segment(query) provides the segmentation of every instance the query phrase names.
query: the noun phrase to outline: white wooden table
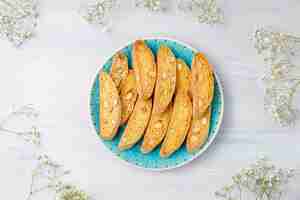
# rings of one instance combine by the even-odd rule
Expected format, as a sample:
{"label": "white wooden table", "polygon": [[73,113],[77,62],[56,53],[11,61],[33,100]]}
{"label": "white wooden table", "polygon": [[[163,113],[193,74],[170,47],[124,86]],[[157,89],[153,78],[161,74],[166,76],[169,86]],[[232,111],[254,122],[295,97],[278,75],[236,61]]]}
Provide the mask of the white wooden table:
{"label": "white wooden table", "polygon": [[[174,200],[187,199],[214,199],[214,191],[230,181],[231,176],[239,169],[248,165],[262,155],[268,156],[277,164],[283,167],[293,167],[300,168],[300,121],[295,128],[283,129],[273,123],[263,109],[263,94],[259,81],[259,77],[263,71],[264,65],[261,58],[256,53],[250,40],[252,34],[257,27],[265,25],[273,25],[281,30],[300,35],[300,2],[296,0],[280,1],[269,0],[242,1],[228,0],[223,2],[225,17],[225,25],[213,27],[206,25],[199,25],[186,18],[176,17],[172,13],[153,15],[125,11],[122,18],[115,21],[112,34],[104,34],[82,21],[77,15],[78,1],[70,0],[42,1],[42,15],[37,30],[37,37],[29,42],[21,49],[12,48],[6,41],[0,41],[1,62],[0,73],[0,89],[1,93],[0,116],[5,116],[12,106],[31,103],[37,106],[41,113],[41,126],[45,135],[45,147],[51,156],[73,171],[72,178],[98,199],[128,199],[137,200],[170,199]],[[111,155],[99,141],[91,124],[88,104],[90,88],[95,75],[104,60],[117,48],[132,40],[144,36],[162,36],[174,38],[187,43],[206,53],[223,81],[225,93],[225,111],[224,122],[216,141],[203,156],[182,168],[162,173],[154,173],[130,167]],[[1,199],[16,200],[24,200],[30,181],[32,162],[22,156],[22,152],[15,152],[16,145],[12,137],[0,136],[0,155],[1,159],[0,176]],[[288,199],[300,199],[300,180],[292,189]],[[36,199],[51,199],[47,193]],[[299,94],[296,103],[300,103]]]}

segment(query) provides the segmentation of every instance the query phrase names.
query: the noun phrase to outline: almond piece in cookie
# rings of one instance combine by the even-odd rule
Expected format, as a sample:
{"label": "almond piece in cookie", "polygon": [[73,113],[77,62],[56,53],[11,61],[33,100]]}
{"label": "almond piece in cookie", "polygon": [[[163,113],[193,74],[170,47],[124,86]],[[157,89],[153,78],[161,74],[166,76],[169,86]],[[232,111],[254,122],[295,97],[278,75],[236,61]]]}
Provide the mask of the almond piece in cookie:
{"label": "almond piece in cookie", "polygon": [[127,77],[121,82],[120,89],[120,95],[122,108],[121,121],[121,125],[124,125],[128,120],[134,108],[138,95],[136,87],[136,83],[135,76],[133,70],[129,70],[129,73]]}
{"label": "almond piece in cookie", "polygon": [[133,63],[133,68],[135,73],[137,84],[137,89],[140,97],[144,99],[149,99],[152,95],[154,90],[156,79],[156,67],[155,58],[151,50],[144,41],[140,40],[137,40],[133,45],[132,55]]}
{"label": "almond piece in cookie", "polygon": [[180,148],[184,141],[188,132],[190,126],[192,115],[192,103],[188,95],[186,94],[178,93],[175,98],[173,111],[172,114],[168,128],[167,133],[160,150],[160,156],[163,157],[168,157],[172,154],[178,149]]}
{"label": "almond piece in cookie", "polygon": [[161,113],[156,113],[152,112],[151,118],[148,127],[144,136],[143,142],[141,146],[141,152],[146,154],[147,153],[151,152],[153,150],[161,143],[165,136],[167,131],[168,126],[172,112],[172,105],[170,104],[167,109],[167,110]]}
{"label": "almond piece in cookie", "polygon": [[206,141],[208,137],[210,125],[211,109],[211,107],[209,107],[200,119],[197,119],[193,118],[189,132],[187,138],[186,146],[189,153],[193,153],[200,149]]}
{"label": "almond piece in cookie", "polygon": [[154,113],[159,113],[164,112],[170,103],[174,94],[176,86],[176,59],[174,55],[171,50],[166,46],[162,45],[159,49],[157,55],[157,80],[155,88],[154,99],[153,107]]}
{"label": "almond piece in cookie", "polygon": [[115,84],[110,76],[110,75],[105,72],[101,71],[99,75],[100,81],[100,133],[99,133],[102,138],[106,140],[112,140],[116,134],[118,130],[120,124],[121,118],[121,103],[117,88],[116,88]]}
{"label": "almond piece in cookie", "polygon": [[190,87],[191,83],[191,72],[189,68],[186,64],[182,59],[177,59],[177,70],[176,87],[176,92],[179,93],[184,93],[188,94],[189,92]]}
{"label": "almond piece in cookie", "polygon": [[142,98],[138,98],[132,114],[131,115],[128,121],[127,126],[121,138],[118,146],[121,151],[124,150],[128,149],[135,145],[142,137],[148,124],[151,115],[152,107],[152,99],[145,100]]}
{"label": "almond piece in cookie", "polygon": [[111,67],[111,71],[110,74],[112,78],[115,83],[115,84],[118,89],[120,85],[122,80],[123,80],[127,77],[128,73],[128,59],[127,57],[124,53],[120,52],[119,52],[114,55]]}
{"label": "almond piece in cookie", "polygon": [[192,64],[192,76],[191,91],[193,99],[193,117],[199,119],[208,108],[210,105],[213,99],[214,91],[214,79],[212,66],[210,65],[205,57],[202,53],[196,53],[193,59]]}

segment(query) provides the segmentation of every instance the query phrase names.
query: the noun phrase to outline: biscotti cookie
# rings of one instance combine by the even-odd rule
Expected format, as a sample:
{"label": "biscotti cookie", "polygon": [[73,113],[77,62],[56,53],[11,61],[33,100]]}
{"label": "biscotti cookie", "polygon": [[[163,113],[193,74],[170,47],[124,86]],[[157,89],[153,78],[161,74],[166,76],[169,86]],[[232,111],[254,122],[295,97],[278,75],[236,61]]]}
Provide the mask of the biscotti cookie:
{"label": "biscotti cookie", "polygon": [[117,88],[116,88],[115,84],[110,76],[110,75],[103,71],[101,71],[99,75],[100,81],[100,133],[99,133],[102,138],[106,140],[112,140],[116,134],[118,130],[120,124],[121,118],[121,104],[120,99]]}
{"label": "biscotti cookie", "polygon": [[186,94],[178,93],[175,98],[173,111],[172,114],[170,122],[168,128],[167,133],[160,150],[160,156],[163,157],[167,157],[171,155],[173,153],[181,146],[185,139],[189,129],[191,121],[192,115],[192,103],[188,95]]}
{"label": "biscotti cookie", "polygon": [[211,107],[210,106],[200,119],[193,118],[192,122],[191,127],[188,134],[186,143],[187,151],[190,153],[196,152],[197,150],[201,148],[206,141],[208,137],[210,125],[211,109]]}
{"label": "biscotti cookie", "polygon": [[153,107],[154,113],[159,113],[164,112],[170,103],[174,94],[176,85],[176,59],[174,55],[171,50],[166,46],[162,45],[159,49],[157,55],[157,80],[155,88],[154,99]]}
{"label": "biscotti cookie", "polygon": [[135,76],[133,70],[129,70],[128,76],[121,82],[120,87],[120,95],[122,108],[121,121],[121,125],[124,125],[128,120],[134,108],[138,95],[136,87],[136,83]]}
{"label": "biscotti cookie", "polygon": [[189,68],[186,64],[182,59],[177,59],[177,71],[176,88],[176,92],[179,93],[183,93],[188,94],[189,90],[190,90],[191,80],[191,72]]}
{"label": "biscotti cookie", "polygon": [[115,83],[116,87],[119,88],[121,81],[125,79],[127,77],[128,73],[128,60],[127,56],[123,53],[121,52],[119,52],[115,54],[112,61],[111,70],[110,74],[112,78]]}
{"label": "biscotti cookie", "polygon": [[141,139],[144,134],[144,133],[149,121],[152,109],[152,99],[144,100],[145,99],[139,97],[134,108],[133,112],[130,117],[128,121],[127,126],[121,138],[118,146],[121,151],[124,150],[131,148],[135,144]]}
{"label": "biscotti cookie", "polygon": [[214,81],[213,70],[211,66],[208,62],[204,55],[200,53],[196,53],[193,59],[192,64],[192,78],[191,91],[193,99],[193,115],[194,119],[195,117],[199,119],[208,108],[212,101],[214,93]]}
{"label": "biscotti cookie", "polygon": [[167,131],[168,126],[172,112],[173,107],[171,103],[166,110],[167,111],[165,111],[161,113],[156,113],[152,112],[151,118],[148,127],[144,136],[143,142],[141,146],[141,152],[146,154],[147,153],[151,152],[157,146],[161,143],[165,136]]}
{"label": "biscotti cookie", "polygon": [[140,40],[137,40],[133,45],[132,55],[133,63],[133,67],[135,74],[137,83],[137,87],[140,98],[141,97],[144,99],[149,99],[152,95],[154,90],[156,79],[156,67],[155,58],[151,50],[144,41]]}

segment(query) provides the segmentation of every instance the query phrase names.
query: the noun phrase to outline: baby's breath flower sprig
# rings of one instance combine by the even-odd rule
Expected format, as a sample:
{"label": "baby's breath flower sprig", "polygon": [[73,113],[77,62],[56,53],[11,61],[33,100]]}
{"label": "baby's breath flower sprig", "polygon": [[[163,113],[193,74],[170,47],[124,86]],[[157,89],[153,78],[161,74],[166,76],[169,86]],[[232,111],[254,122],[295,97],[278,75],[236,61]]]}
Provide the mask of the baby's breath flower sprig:
{"label": "baby's breath flower sprig", "polygon": [[58,192],[57,191],[56,200],[91,200],[91,197],[84,191],[73,185],[64,185],[62,189]]}
{"label": "baby's breath flower sprig", "polygon": [[[27,199],[25,200],[30,200],[33,196],[45,190],[47,190],[58,191],[62,186],[61,178],[70,173],[69,171],[63,169],[63,166],[55,162],[51,159],[50,159],[48,155],[44,154],[41,155],[37,157],[37,166],[33,169],[32,174],[30,187],[30,191]],[[41,185],[41,182],[43,182],[43,185]]]}
{"label": "baby's breath flower sprig", "polygon": [[27,118],[37,118],[39,116],[39,112],[35,109],[34,105],[30,104],[28,104],[20,107],[14,108],[12,110],[5,118],[0,121],[0,126],[2,126],[10,120],[15,117],[21,116],[25,116]]}
{"label": "baby's breath flower sprig", "polygon": [[88,0],[88,1],[82,4],[79,10],[79,14],[80,14],[82,18],[90,24],[96,25],[101,27],[103,31],[105,31],[109,29],[111,25],[112,21],[112,17],[114,13],[119,6],[119,0]]}
{"label": "baby's breath flower sprig", "polygon": [[62,180],[65,176],[70,174],[70,170],[65,170],[62,165],[54,161],[46,154],[43,154],[37,157],[37,166],[33,169],[32,175],[29,194],[26,200],[31,200],[36,194],[47,190],[54,193],[56,200],[91,200],[90,196],[84,191],[72,184],[66,183]]}
{"label": "baby's breath flower sprig", "polygon": [[252,165],[248,168],[243,169],[238,173],[232,177],[232,184],[224,187],[220,190],[215,193],[216,197],[220,199],[227,200],[242,200],[244,196],[250,195],[254,195],[254,199],[261,200],[280,200],[283,196],[287,185],[290,181],[295,175],[295,170],[291,169],[286,169],[278,168],[274,165],[266,158],[260,158],[256,163]]}
{"label": "baby's breath flower sprig", "polygon": [[[64,169],[64,167],[60,164],[51,159],[47,154],[38,152],[35,157],[37,163],[35,167],[32,172],[29,193],[26,200],[30,200],[37,194],[46,190],[54,193],[56,200],[91,200],[91,197],[85,192],[75,185],[73,184],[66,183],[62,180],[65,176],[70,174],[70,171]],[[38,146],[41,144],[41,134],[39,130],[36,125],[32,127],[29,131],[18,131],[7,128],[7,124],[17,118],[22,120],[27,119],[35,120],[39,116],[39,112],[35,109],[33,105],[29,104],[30,105],[25,105],[18,108],[14,109],[6,116],[0,121],[0,135],[1,133],[14,135],[21,138],[26,141]],[[39,150],[43,150],[40,147]]]}
{"label": "baby's breath flower sprig", "polygon": [[296,110],[293,106],[293,98],[295,95],[300,84],[300,67],[292,63],[292,59],[300,49],[300,37],[296,37],[288,34],[273,31],[266,28],[261,28],[255,31],[253,39],[254,41],[254,46],[258,53],[258,54],[262,55],[267,66],[263,79],[265,84],[265,108],[272,116],[274,120],[278,122],[282,126],[291,126],[296,120]]}
{"label": "baby's breath flower sprig", "polygon": [[25,141],[33,144],[39,146],[41,142],[41,134],[37,126],[35,125],[30,128],[30,130],[25,130],[21,131],[13,130],[9,128],[6,128],[6,124],[10,122],[12,120],[17,117],[24,117],[28,119],[35,119],[37,118],[39,114],[33,105],[25,105],[11,111],[6,117],[0,121],[0,133],[5,134],[9,134],[14,135],[24,140]]}
{"label": "baby's breath flower sprig", "polygon": [[275,59],[279,54],[283,54],[290,55],[294,56],[296,53],[300,48],[300,38],[289,34],[278,32],[273,31],[269,28],[260,28],[255,31],[254,35],[255,47],[259,54],[264,53],[264,51],[266,51],[270,54],[266,55],[265,59]]}
{"label": "baby's breath flower sprig", "polygon": [[272,81],[274,85],[273,86],[270,80],[265,90],[266,95],[265,96],[265,108],[268,112],[272,114],[273,118],[282,126],[288,126],[294,123],[296,118],[296,113],[297,115],[295,108],[291,105],[293,105],[293,100],[297,90],[300,84],[300,80],[296,80],[288,84],[280,83],[277,79],[277,83],[276,81]]}
{"label": "baby's breath flower sprig", "polygon": [[21,45],[27,40],[33,37],[35,28],[37,24],[38,15],[37,2],[36,0],[0,0],[0,37],[6,39],[10,42],[16,47]]}
{"label": "baby's breath flower sprig", "polygon": [[152,12],[166,11],[167,7],[166,9],[166,4],[162,2],[164,2],[167,0],[161,1],[163,0],[134,0],[135,2],[135,6],[138,8],[144,8]]}
{"label": "baby's breath flower sprig", "polygon": [[223,13],[221,9],[218,5],[216,0],[178,0],[177,10],[183,13],[196,19],[199,23],[210,24],[220,24],[224,22],[224,17]]}

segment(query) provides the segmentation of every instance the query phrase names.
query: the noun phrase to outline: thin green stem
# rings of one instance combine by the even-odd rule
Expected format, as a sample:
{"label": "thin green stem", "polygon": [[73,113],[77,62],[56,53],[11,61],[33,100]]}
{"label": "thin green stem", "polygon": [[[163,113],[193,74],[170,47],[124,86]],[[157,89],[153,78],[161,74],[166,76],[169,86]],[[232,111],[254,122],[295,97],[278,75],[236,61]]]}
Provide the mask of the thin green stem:
{"label": "thin green stem", "polygon": [[26,200],[30,200],[33,194],[34,194],[33,191],[34,177],[34,175],[32,175],[31,178],[30,188],[28,196],[26,199]]}
{"label": "thin green stem", "polygon": [[9,134],[13,134],[18,136],[26,134],[24,132],[20,132],[12,130],[7,129],[2,127],[0,127],[0,132],[6,133]]}

